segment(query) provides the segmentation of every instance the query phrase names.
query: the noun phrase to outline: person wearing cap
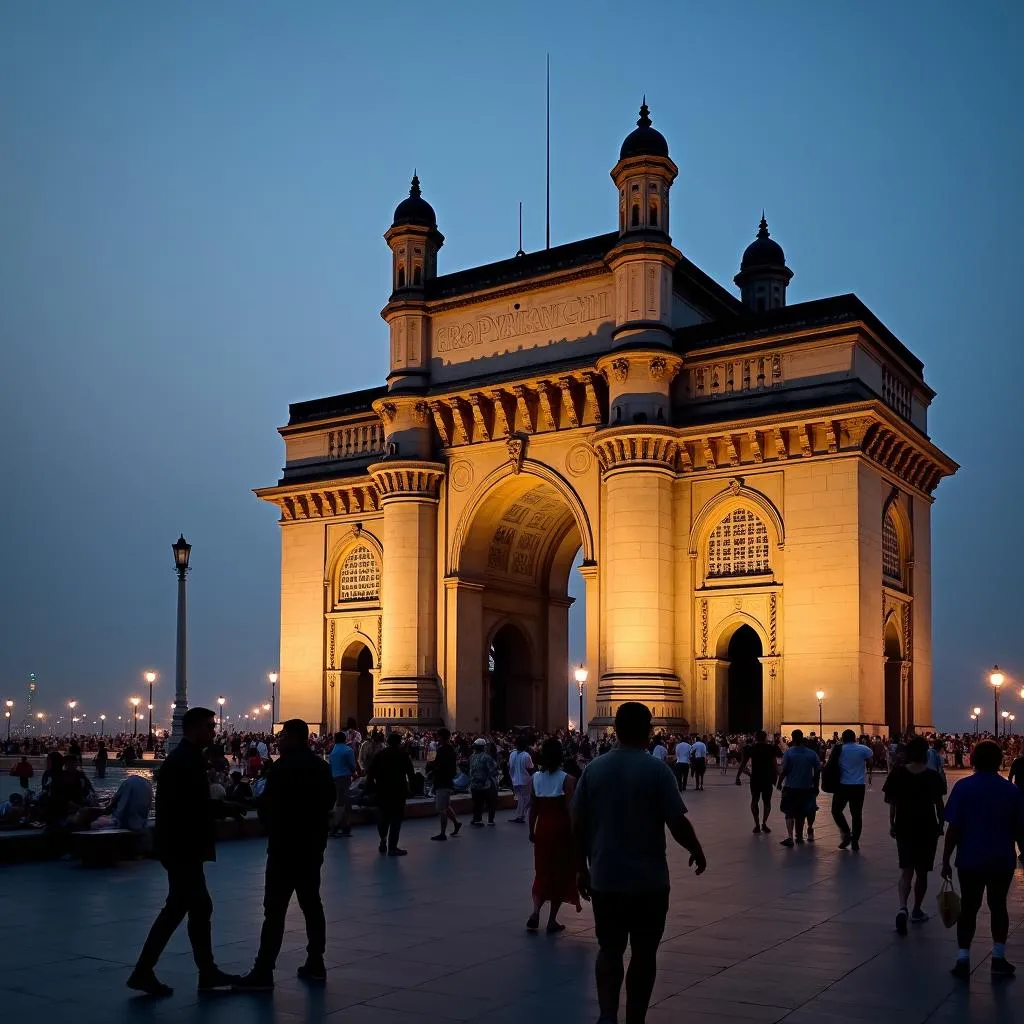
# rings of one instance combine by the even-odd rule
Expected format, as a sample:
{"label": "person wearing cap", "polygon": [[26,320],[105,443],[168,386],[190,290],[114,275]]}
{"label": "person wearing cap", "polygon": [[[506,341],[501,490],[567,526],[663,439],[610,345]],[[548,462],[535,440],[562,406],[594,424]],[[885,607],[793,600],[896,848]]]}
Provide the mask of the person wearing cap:
{"label": "person wearing cap", "polygon": [[470,790],[472,798],[473,810],[472,826],[479,827],[483,826],[482,816],[485,806],[488,813],[488,826],[494,826],[497,803],[497,787],[498,767],[496,759],[488,752],[486,738],[478,737],[473,744],[473,751],[469,766]]}

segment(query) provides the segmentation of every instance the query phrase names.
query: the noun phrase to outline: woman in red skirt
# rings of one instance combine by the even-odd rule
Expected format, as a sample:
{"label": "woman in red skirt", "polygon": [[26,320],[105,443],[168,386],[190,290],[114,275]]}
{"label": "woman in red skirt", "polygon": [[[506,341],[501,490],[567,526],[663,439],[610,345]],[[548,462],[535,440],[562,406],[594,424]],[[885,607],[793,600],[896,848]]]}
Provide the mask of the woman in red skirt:
{"label": "woman in red skirt", "polygon": [[556,920],[561,903],[569,903],[581,910],[576,878],[576,861],[573,848],[569,807],[576,781],[562,769],[563,751],[559,740],[550,738],[541,746],[540,769],[532,777],[532,798],[529,815],[529,839],[534,843],[535,875],[532,892],[533,912],[526,923],[530,931],[538,930],[541,906],[546,902],[551,903],[546,931],[550,933],[562,932],[565,927]]}

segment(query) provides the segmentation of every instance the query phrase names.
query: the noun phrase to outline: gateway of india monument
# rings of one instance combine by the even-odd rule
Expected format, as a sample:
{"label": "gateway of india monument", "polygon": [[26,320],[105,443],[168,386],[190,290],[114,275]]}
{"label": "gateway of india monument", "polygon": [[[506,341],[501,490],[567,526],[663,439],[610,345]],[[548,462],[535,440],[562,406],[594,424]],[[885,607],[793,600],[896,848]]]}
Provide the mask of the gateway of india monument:
{"label": "gateway of india monument", "polygon": [[741,257],[735,292],[708,277],[672,242],[671,189],[678,171],[645,103],[612,168],[616,230],[475,268],[439,274],[438,257],[445,239],[415,176],[384,237],[393,255],[389,297],[382,313],[390,332],[390,369],[385,386],[294,404],[283,428],[287,462],[279,483],[255,493],[281,510],[280,718],[301,717],[318,731],[334,730],[353,716],[361,725],[479,731],[567,725],[569,574],[578,570],[585,585],[586,728],[605,731],[622,701],[642,700],[669,732],[816,729],[821,691],[825,733],[848,726],[870,734],[932,726],[931,508],[935,486],[958,466],[929,440],[923,363],[852,293],[787,306],[791,269],[764,221]]}

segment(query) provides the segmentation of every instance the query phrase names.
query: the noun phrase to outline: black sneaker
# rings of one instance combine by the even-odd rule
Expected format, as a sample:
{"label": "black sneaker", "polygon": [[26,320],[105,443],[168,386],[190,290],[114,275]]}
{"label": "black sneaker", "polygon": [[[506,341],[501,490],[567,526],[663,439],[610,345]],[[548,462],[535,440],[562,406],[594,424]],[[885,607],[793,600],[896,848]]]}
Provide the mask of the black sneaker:
{"label": "black sneaker", "polygon": [[908,933],[908,913],[906,908],[901,908],[896,915],[895,925],[897,933],[901,936],[906,936]]}
{"label": "black sneaker", "polygon": [[844,835],[838,847],[840,850],[844,850],[851,846],[852,838],[848,835]]}
{"label": "black sneaker", "polygon": [[852,840],[850,847],[853,852],[859,852],[860,848],[859,841],[857,840]]}
{"label": "black sneaker", "polygon": [[454,823],[452,833],[453,837],[458,835],[463,825],[462,821],[458,821]]}
{"label": "black sneaker", "polygon": [[802,834],[796,833],[795,840],[796,844],[800,845],[804,844],[804,838]]}
{"label": "black sneaker", "polygon": [[380,855],[387,855],[387,846],[385,841],[380,841],[378,848]]}
{"label": "black sneaker", "polygon": [[388,851],[388,857],[397,857],[406,856],[408,853],[408,851],[404,849],[397,848]]}
{"label": "black sneaker", "polygon": [[765,824],[761,825],[761,831],[766,834],[770,834],[772,830]]}
{"label": "black sneaker", "polygon": [[126,982],[127,987],[153,997],[170,997],[173,993],[173,988],[159,981],[153,971],[141,971],[137,969],[132,971]]}
{"label": "black sneaker", "polygon": [[297,977],[305,981],[321,983],[325,982],[327,977],[327,971],[323,960],[309,958],[306,963],[300,966],[297,970]]}
{"label": "black sneaker", "polygon": [[759,825],[755,825],[752,831],[753,834],[760,834],[761,832],[761,828]]}
{"label": "black sneaker", "polygon": [[272,973],[254,969],[242,977],[235,979],[232,989],[239,991],[260,992],[274,991],[274,981]]}
{"label": "black sneaker", "polygon": [[807,842],[811,843],[815,842],[815,835],[813,827],[808,827],[806,836]]}
{"label": "black sneaker", "polygon": [[434,835],[430,837],[431,841],[447,841],[447,835],[443,833],[439,833],[441,834]]}
{"label": "black sneaker", "polygon": [[205,992],[234,987],[242,980],[240,976],[226,973],[217,968],[213,968],[212,970],[201,972],[198,981],[198,991]]}
{"label": "black sneaker", "polygon": [[780,846],[787,848],[793,848],[795,844],[793,839],[787,837],[785,840],[781,841]]}
{"label": "black sneaker", "polygon": [[1015,977],[1015,966],[1004,958],[996,957],[992,957],[991,962],[991,973],[993,977]]}
{"label": "black sneaker", "polygon": [[951,974],[956,978],[966,980],[970,979],[971,969],[969,960],[963,960],[958,958],[954,966],[951,970]]}

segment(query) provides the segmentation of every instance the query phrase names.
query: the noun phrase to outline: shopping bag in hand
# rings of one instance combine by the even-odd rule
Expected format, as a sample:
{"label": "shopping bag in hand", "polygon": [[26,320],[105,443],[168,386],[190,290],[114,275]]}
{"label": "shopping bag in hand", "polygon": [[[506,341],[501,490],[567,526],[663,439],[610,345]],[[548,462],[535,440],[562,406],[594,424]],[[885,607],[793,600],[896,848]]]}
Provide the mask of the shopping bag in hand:
{"label": "shopping bag in hand", "polygon": [[950,880],[944,879],[937,895],[938,912],[941,920],[945,927],[950,928],[957,922],[961,909],[961,899],[959,895],[953,888]]}

